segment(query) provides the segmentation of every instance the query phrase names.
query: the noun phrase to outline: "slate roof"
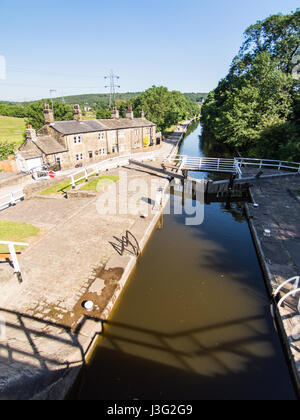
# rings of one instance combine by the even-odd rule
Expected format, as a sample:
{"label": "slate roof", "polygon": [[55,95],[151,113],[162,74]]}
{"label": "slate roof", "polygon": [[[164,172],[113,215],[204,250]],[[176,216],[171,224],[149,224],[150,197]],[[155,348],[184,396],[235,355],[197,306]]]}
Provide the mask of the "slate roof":
{"label": "slate roof", "polygon": [[75,134],[82,134],[91,132],[106,131],[120,129],[151,127],[155,126],[155,124],[143,118],[136,118],[132,119],[126,118],[119,119],[112,119],[86,120],[79,122],[74,120],[66,121],[58,121],[49,125],[60,133],[64,135]]}
{"label": "slate roof", "polygon": [[42,153],[40,149],[31,141],[27,140],[19,149],[19,152],[25,160],[32,159],[40,157],[42,157]]}
{"label": "slate roof", "polygon": [[56,139],[50,136],[38,136],[33,140],[28,140],[20,147],[19,151],[26,160],[41,157],[43,152],[46,155],[61,153],[67,151]]}
{"label": "slate roof", "polygon": [[68,150],[60,144],[56,139],[51,136],[37,136],[34,142],[37,146],[38,148],[42,150],[44,154],[48,155],[60,153],[65,152]]}

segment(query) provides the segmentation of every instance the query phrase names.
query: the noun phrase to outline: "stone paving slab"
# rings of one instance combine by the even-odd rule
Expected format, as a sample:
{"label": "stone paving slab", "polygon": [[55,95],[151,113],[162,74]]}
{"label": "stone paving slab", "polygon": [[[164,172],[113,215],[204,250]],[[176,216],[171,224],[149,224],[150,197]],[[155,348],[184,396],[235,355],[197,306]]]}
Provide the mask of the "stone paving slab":
{"label": "stone paving slab", "polygon": [[[286,280],[295,276],[300,276],[300,202],[291,191],[300,190],[300,174],[287,177],[279,177],[275,179],[262,179],[253,183],[250,189],[253,201],[260,205],[257,209],[250,205],[246,206],[250,224],[261,261],[266,275],[270,290],[273,294],[278,286]],[[299,337],[300,329],[300,315],[297,309],[299,294],[295,297],[288,299],[283,307],[278,310],[280,324],[282,328],[287,349],[291,361],[300,396],[300,341]],[[264,229],[271,229],[271,236],[266,236]],[[282,291],[286,293],[291,289],[291,284]],[[247,169],[247,175],[254,172]],[[267,174],[268,170],[263,170]]]}

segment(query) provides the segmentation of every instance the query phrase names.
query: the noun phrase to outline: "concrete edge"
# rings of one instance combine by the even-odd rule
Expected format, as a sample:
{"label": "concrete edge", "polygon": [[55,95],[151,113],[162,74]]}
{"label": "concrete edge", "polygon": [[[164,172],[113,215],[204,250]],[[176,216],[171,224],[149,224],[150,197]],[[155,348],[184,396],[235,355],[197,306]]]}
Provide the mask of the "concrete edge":
{"label": "concrete edge", "polygon": [[[298,394],[298,398],[300,398],[300,379],[297,367],[290,346],[288,338],[280,313],[278,309],[273,295],[274,289],[272,285],[273,283],[273,277],[270,271],[266,262],[266,258],[257,232],[251,217],[250,213],[249,204],[245,203],[246,214],[250,230],[257,253],[263,272],[265,281],[269,294],[271,301],[273,311],[273,315],[277,325],[279,335],[283,343],[283,349],[288,361],[289,368],[292,374],[292,378],[294,381],[296,393]],[[250,188],[249,194],[253,202],[254,202],[252,193]]]}

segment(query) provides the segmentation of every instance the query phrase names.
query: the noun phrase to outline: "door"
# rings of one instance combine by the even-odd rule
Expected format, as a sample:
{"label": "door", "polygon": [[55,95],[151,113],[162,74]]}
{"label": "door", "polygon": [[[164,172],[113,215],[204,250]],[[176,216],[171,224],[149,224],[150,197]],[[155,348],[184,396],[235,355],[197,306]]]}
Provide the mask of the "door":
{"label": "door", "polygon": [[31,171],[29,170],[39,168],[43,165],[43,161],[42,158],[33,158],[35,159],[30,159],[26,160],[27,170],[27,171]]}

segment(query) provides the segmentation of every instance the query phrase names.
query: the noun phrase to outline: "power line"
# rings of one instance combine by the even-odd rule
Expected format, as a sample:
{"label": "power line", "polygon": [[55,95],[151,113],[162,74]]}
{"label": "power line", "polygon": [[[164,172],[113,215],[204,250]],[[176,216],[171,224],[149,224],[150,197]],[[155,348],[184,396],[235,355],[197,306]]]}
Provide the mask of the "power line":
{"label": "power line", "polygon": [[9,68],[17,72],[26,72],[38,74],[49,74],[68,77],[73,77],[77,78],[78,77],[99,79],[102,76],[96,75],[86,75],[70,73],[65,73],[55,72],[47,70],[37,69],[24,68],[10,65],[7,66],[8,70]]}

